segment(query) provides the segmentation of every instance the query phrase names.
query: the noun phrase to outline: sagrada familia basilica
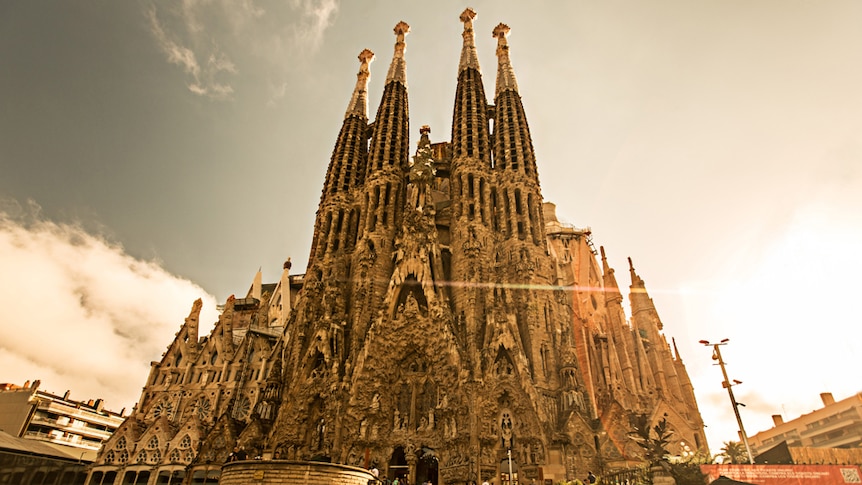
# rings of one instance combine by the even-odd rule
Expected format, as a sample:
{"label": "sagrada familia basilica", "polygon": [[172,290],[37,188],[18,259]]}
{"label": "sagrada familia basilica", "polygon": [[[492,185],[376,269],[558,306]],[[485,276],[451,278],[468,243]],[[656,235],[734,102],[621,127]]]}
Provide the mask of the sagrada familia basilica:
{"label": "sagrada familia basilica", "polygon": [[510,57],[506,24],[492,29],[497,42],[496,83],[489,103],[474,44],[473,11],[469,8],[460,16],[464,26],[450,141],[432,143],[428,126],[418,129],[419,140],[411,146],[405,56],[406,22],[395,25],[395,48],[375,118],[369,119],[367,89],[373,52],[362,50],[356,83],[327,168],[306,273],[291,275],[288,261],[278,282],[263,285],[259,272],[246,295],[228,298],[212,331],[202,335],[198,300],[160,360],[154,361],[135,410],[103,448],[87,479],[89,484],[141,484],[218,483],[223,464],[234,450],[247,460],[325,462],[379,470],[380,480],[398,477],[410,483],[553,483],[641,463],[641,450],[631,438],[633,417],[646,415],[652,424],[664,418],[674,433],[667,449],[678,454],[684,448],[707,451],[703,425],[688,374],[678,352],[661,331],[663,326],[643,281],[629,260],[629,318],[614,270],[593,244],[591,232],[558,222],[553,204],[543,201],[530,130]]}

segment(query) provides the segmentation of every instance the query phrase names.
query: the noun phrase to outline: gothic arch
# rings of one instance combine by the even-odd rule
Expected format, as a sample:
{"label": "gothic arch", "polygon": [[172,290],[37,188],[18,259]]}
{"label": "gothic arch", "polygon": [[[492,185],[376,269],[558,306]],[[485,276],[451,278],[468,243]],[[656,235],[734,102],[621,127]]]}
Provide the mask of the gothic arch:
{"label": "gothic arch", "polygon": [[398,295],[395,301],[393,318],[397,318],[400,311],[407,305],[409,297],[413,297],[422,316],[427,316],[428,310],[428,301],[423,287],[414,274],[409,273],[399,287]]}
{"label": "gothic arch", "polygon": [[517,370],[512,357],[508,349],[507,349],[501,344],[498,350],[493,366],[494,374],[500,377],[513,376],[517,376]]}
{"label": "gothic arch", "polygon": [[388,474],[387,478],[391,480],[397,477],[402,481],[406,478],[409,469],[406,454],[403,446],[396,446],[393,450],[388,465]]}

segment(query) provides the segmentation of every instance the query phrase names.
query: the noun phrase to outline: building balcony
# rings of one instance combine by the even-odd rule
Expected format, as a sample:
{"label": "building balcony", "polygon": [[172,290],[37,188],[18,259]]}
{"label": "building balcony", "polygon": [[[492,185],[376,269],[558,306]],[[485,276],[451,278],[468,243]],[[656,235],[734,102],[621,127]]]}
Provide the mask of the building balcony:
{"label": "building balcony", "polygon": [[855,433],[853,434],[849,434],[824,441],[812,445],[813,447],[822,448],[855,448],[862,444],[862,435]]}
{"label": "building balcony", "polygon": [[29,431],[24,434],[25,438],[57,444],[96,451],[98,451],[101,447],[101,443],[85,440],[80,436],[76,435],[58,436],[47,433]]}
{"label": "building balcony", "polygon": [[119,416],[103,415],[90,410],[78,408],[60,403],[48,401],[43,401],[37,406],[37,410],[44,411],[63,416],[68,416],[83,421],[108,427],[115,430],[125,419]]}
{"label": "building balcony", "polygon": [[827,433],[845,428],[855,430],[856,434],[862,434],[862,419],[855,416],[847,416],[846,418],[834,421],[820,426],[816,426],[800,430],[800,435],[805,438],[813,439],[822,434]]}
{"label": "building balcony", "polygon": [[101,430],[85,426],[77,426],[73,424],[65,423],[60,419],[47,419],[38,415],[33,417],[30,423],[31,426],[39,426],[79,435],[104,441],[108,439],[112,435],[112,431]]}

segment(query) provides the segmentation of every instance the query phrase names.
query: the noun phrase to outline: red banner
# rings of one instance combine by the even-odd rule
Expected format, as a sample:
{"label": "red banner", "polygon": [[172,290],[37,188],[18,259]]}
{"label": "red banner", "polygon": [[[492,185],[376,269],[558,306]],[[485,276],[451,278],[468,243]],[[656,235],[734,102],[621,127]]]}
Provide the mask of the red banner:
{"label": "red banner", "polygon": [[862,484],[862,472],[858,466],[854,465],[700,465],[701,471],[707,475],[707,482],[709,483],[721,476],[757,485],[829,485]]}

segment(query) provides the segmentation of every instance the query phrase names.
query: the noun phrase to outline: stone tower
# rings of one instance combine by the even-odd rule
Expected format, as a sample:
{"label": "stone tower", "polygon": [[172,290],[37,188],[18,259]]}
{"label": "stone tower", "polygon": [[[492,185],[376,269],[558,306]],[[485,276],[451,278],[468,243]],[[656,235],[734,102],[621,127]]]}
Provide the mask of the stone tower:
{"label": "stone tower", "polygon": [[486,95],[474,39],[475,12],[468,8],[461,16],[463,32],[450,142],[432,143],[430,127],[421,127],[415,150],[411,150],[405,53],[408,24],[395,25],[395,47],[374,121],[368,118],[368,82],[373,52],[362,50],[357,80],[326,172],[306,274],[282,277],[281,283],[263,286],[257,278],[245,299],[230,299],[211,337],[198,340],[197,306],[153,372],[127,428],[114,436],[94,469],[102,473],[129,468],[106,459],[109,450],[152,438],[201,450],[193,456],[171,454],[188,473],[215,470],[235,443],[264,459],[317,460],[380,469],[384,477],[439,484],[482,482],[513,471],[520,482],[582,478],[587,471],[623,468],[640,462],[640,450],[628,436],[633,415],[647,415],[653,423],[665,416],[675,432],[671,453],[688,447],[707,451],[702,422],[684,364],[662,334],[663,326],[643,280],[630,267],[632,319],[625,318],[622,294],[602,248],[599,264],[590,231],[559,223],[553,205],[543,200],[530,130],[512,65],[505,23],[495,27],[497,65],[493,104]]}

